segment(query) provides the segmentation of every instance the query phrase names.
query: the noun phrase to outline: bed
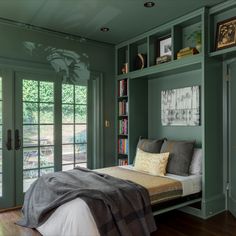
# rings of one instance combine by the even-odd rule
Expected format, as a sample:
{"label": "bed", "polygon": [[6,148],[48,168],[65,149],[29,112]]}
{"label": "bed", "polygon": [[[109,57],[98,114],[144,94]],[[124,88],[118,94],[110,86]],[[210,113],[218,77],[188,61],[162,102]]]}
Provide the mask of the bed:
{"label": "bed", "polygon": [[[172,200],[179,199],[196,194],[201,192],[201,175],[180,176],[171,174],[168,174],[163,177],[150,175],[139,171],[136,171],[132,165],[119,167],[113,167],[101,169],[97,169],[98,172],[111,175],[118,178],[130,180],[139,184],[146,188],[148,190],[152,205],[157,206],[158,204]],[[61,235],[78,235],[99,236],[99,233],[92,215],[88,206],[82,199],[77,198],[57,208],[56,210],[44,224],[37,228],[37,229],[41,234],[46,236]]]}
{"label": "bed", "polygon": [[[72,181],[66,177],[61,178],[60,175],[69,176],[76,174],[74,170],[66,172],[56,173],[39,178],[39,182],[49,181],[49,185],[42,192],[43,186],[39,188],[38,194],[43,194],[47,197],[47,192],[54,188],[54,192],[64,192],[70,184],[74,188],[69,188],[70,192],[81,191],[80,185],[78,189],[77,183],[84,179],[83,187],[89,181],[93,185],[86,189],[87,196],[93,192],[94,188],[103,194],[103,191],[107,191],[106,186],[102,185],[102,190],[92,181],[85,176],[83,176],[83,172],[90,172],[90,175],[98,175],[100,179],[105,179],[105,184],[110,185],[109,191],[99,197],[101,201],[109,195],[119,206],[117,209],[122,209],[120,215],[127,224],[126,228],[122,234],[105,234],[101,233],[101,224],[98,224],[98,220],[107,219],[105,208],[113,209],[113,205],[108,205],[103,208],[100,207],[99,215],[92,206],[97,204],[92,197],[92,202],[80,195],[74,194],[74,197],[62,201],[58,204],[51,206],[52,197],[48,203],[52,210],[46,219],[39,224],[28,225],[25,223],[19,225],[21,225],[37,229],[42,235],[49,236],[59,235],[63,236],[70,235],[94,236],[103,235],[127,235],[126,230],[129,231],[131,227],[137,233],[137,228],[145,222],[145,234],[138,232],[137,235],[148,235],[156,229],[156,227],[153,215],[201,201],[201,191],[202,177],[201,173],[202,159],[202,150],[194,148],[195,141],[176,141],[140,139],[137,148],[134,165],[110,167],[92,171],[79,168],[81,172],[77,177],[73,176]],[[34,191],[35,185],[26,194],[27,198],[40,199]],[[120,199],[120,190],[125,192],[128,188],[123,183],[133,186],[126,196]],[[139,210],[124,215],[124,209],[131,206]],[[38,204],[36,200],[30,207],[26,206],[24,210],[35,210]],[[52,179],[57,175],[60,183],[58,190],[55,185],[57,182]],[[130,215],[135,215],[137,219],[135,223],[128,224],[134,219],[130,220]],[[113,222],[114,215],[109,218]],[[129,198],[129,194],[134,195]],[[32,198],[31,194],[35,195]],[[140,197],[140,191],[142,196]]]}

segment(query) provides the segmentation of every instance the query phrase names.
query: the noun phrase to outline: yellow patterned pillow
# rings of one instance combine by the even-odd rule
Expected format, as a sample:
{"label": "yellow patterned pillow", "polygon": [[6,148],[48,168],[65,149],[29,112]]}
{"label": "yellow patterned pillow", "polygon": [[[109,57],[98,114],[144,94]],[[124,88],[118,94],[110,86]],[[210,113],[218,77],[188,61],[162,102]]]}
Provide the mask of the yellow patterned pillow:
{"label": "yellow patterned pillow", "polygon": [[136,170],[143,171],[147,172],[153,175],[157,175],[164,176],[166,173],[166,169],[168,161],[169,155],[169,153],[151,153],[145,152],[138,148],[137,150],[134,167]]}

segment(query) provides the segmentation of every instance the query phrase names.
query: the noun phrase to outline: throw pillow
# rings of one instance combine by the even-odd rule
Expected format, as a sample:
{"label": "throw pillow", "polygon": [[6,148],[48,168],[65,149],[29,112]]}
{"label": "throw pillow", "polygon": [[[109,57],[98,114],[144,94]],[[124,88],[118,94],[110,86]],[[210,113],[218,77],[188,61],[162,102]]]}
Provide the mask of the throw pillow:
{"label": "throw pillow", "polygon": [[144,152],[155,153],[160,153],[161,148],[163,143],[165,139],[145,139],[141,137],[140,137],[137,147],[138,148],[144,151]]}
{"label": "throw pillow", "polygon": [[173,141],[167,140],[169,141],[164,141],[164,142],[161,149],[161,153],[164,153],[169,152],[170,154],[168,163],[167,168],[167,172],[170,173],[178,175],[185,176],[189,175],[189,169],[192,158],[195,141]]}
{"label": "throw pillow", "polygon": [[148,172],[149,174],[156,175],[164,176],[166,173],[166,168],[168,160],[169,154],[170,153],[161,153],[163,154],[157,153],[151,153],[145,152],[138,148],[137,151],[135,160],[134,169],[141,171]]}
{"label": "throw pillow", "polygon": [[189,170],[189,174],[194,175],[201,175],[202,173],[202,149],[198,148],[195,148],[193,154],[192,159]]}

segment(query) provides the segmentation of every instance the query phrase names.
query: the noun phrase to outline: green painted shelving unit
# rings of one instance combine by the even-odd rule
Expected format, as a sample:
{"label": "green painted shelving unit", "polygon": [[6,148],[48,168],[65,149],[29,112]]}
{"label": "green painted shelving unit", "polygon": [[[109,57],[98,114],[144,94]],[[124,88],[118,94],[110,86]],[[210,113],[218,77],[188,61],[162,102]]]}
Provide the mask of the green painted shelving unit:
{"label": "green painted shelving unit", "polygon": [[[236,47],[231,48],[218,51],[214,50],[214,43],[215,28],[217,21],[235,13],[235,1],[230,1],[212,9],[202,8],[191,13],[120,44],[116,46],[116,81],[127,79],[129,85],[128,90],[129,97],[128,101],[129,107],[128,137],[129,143],[128,162],[132,164],[135,156],[137,143],[140,136],[151,138],[161,138],[166,137],[170,139],[183,140],[196,140],[197,146],[202,148],[204,156],[203,162],[202,197],[199,204],[183,209],[186,211],[203,218],[207,218],[224,210],[225,208],[224,172],[223,167],[224,160],[222,146],[223,141],[222,118],[223,109],[222,98],[222,59],[226,56],[230,57],[235,55]],[[162,127],[160,120],[160,91],[163,89],[168,89],[184,87],[195,85],[199,85],[201,89],[201,124],[196,127]],[[172,40],[172,52],[171,61],[162,64],[156,65],[155,60],[157,56],[156,45],[159,39],[165,36],[171,36]],[[177,52],[184,47],[194,47],[197,43],[192,35],[200,29],[201,35],[201,40],[202,48],[199,54],[188,56],[177,60]],[[136,70],[134,63],[137,53],[146,54],[146,64],[145,68]],[[125,63],[128,68],[127,73],[123,74],[122,69]],[[117,152],[117,160],[120,158]]]}

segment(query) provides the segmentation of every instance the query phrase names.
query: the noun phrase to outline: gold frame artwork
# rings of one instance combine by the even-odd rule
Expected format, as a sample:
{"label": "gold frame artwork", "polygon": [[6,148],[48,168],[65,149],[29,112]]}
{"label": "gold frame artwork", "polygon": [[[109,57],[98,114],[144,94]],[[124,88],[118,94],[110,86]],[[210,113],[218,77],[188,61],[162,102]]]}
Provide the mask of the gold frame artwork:
{"label": "gold frame artwork", "polygon": [[224,21],[217,23],[216,44],[216,50],[219,50],[225,48],[231,47],[236,45],[236,17],[233,18],[229,19],[228,19]]}

